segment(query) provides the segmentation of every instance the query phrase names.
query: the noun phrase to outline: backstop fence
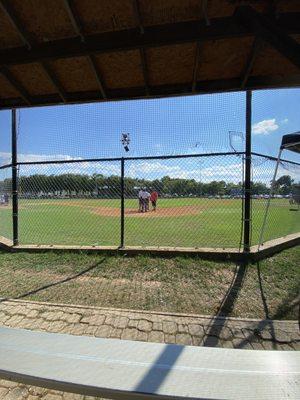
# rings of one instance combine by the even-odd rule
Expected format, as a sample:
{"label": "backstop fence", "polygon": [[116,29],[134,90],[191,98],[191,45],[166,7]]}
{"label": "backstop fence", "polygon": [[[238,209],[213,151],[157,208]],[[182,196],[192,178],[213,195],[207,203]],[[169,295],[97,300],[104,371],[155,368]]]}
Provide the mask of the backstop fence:
{"label": "backstop fence", "polygon": [[[20,244],[48,245],[125,246],[188,248],[244,248],[245,152],[226,152],[220,153],[102,159],[89,159],[58,161],[17,162],[16,168],[18,203],[13,211],[12,165],[0,166],[0,235]],[[276,189],[272,200],[263,241],[270,240],[300,231],[299,206],[292,195],[300,176],[300,163],[281,160]],[[269,193],[270,184],[276,160],[272,157],[252,152],[251,207],[251,245],[257,244]]]}
{"label": "backstop fence", "polygon": [[[282,135],[299,129],[299,88],[269,91],[240,92],[173,98],[45,107],[20,110],[0,110],[0,236],[22,245],[69,245],[84,246],[200,248],[233,248],[241,251],[258,244],[270,191],[270,184],[275,168],[277,154]],[[281,160],[263,239],[265,241],[300,232],[299,190],[300,164],[296,154],[288,153],[289,160]]]}

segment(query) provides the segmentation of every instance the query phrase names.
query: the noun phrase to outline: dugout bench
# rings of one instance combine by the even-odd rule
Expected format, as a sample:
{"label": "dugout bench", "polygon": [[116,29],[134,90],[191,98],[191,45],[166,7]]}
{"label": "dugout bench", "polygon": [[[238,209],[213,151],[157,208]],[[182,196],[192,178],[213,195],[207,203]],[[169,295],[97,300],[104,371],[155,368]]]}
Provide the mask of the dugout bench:
{"label": "dugout bench", "polygon": [[75,336],[0,327],[0,378],[53,389],[94,396],[108,397],[114,399],[270,399],[300,399],[300,352],[292,351],[271,351],[241,350],[185,346],[111,339]]}

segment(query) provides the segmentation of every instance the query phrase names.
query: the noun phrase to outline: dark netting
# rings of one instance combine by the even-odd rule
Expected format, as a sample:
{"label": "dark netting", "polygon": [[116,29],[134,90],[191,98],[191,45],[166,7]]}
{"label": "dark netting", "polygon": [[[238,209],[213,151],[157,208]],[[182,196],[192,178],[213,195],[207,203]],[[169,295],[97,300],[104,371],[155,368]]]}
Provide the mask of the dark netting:
{"label": "dark netting", "polygon": [[12,239],[12,216],[11,193],[11,170],[9,167],[5,168],[5,166],[11,164],[11,111],[0,111],[0,236],[8,239]]}
{"label": "dark netting", "polygon": [[218,156],[190,157],[183,158],[144,160],[132,160],[126,162],[125,175],[126,179],[125,184],[126,207],[125,214],[125,245],[188,247],[239,247],[241,242],[243,161],[242,155],[225,154]]}
{"label": "dark netting", "polygon": [[[279,165],[273,192],[270,202],[270,206],[267,214],[266,223],[262,239],[263,242],[284,236],[290,234],[296,233],[300,231],[300,218],[299,201],[297,196],[300,179],[300,165],[293,162],[281,161]],[[274,173],[276,165],[276,159],[271,159],[266,156],[260,156],[252,155],[252,171],[253,175],[252,192],[252,245],[258,244],[262,228],[267,205],[270,195],[271,183]]]}
{"label": "dark netting", "polygon": [[[298,87],[293,89],[281,89],[262,91],[253,91],[252,96],[252,151],[261,153],[275,157],[277,157],[283,135],[289,134],[294,132],[299,131],[299,116],[300,90]],[[299,156],[296,154],[289,154],[285,156],[294,161],[299,161]]]}
{"label": "dark netting", "polygon": [[[19,244],[27,244],[110,246],[134,246],[243,248],[243,223],[245,160],[245,93],[218,94],[161,99],[60,106],[18,110],[16,121],[18,150],[19,228]],[[276,162],[270,155],[277,156],[282,136],[300,130],[295,102],[300,98],[300,89],[253,92],[252,141],[253,145],[252,164],[252,245],[258,244]],[[292,161],[280,163],[277,180],[279,181],[267,217],[263,241],[299,232],[299,214],[293,211],[297,206],[299,174],[298,154],[284,151],[285,157]],[[1,220],[0,236],[12,238],[11,167],[1,168],[0,216]],[[0,113],[1,142],[0,147],[0,162],[2,166],[11,163],[11,113],[6,111]],[[156,210],[151,198],[144,213],[139,199],[140,190],[150,194],[157,192]],[[124,217],[122,220],[122,195],[124,199]],[[122,161],[124,165],[124,173],[122,181]],[[4,197],[10,201],[5,205]]]}
{"label": "dark netting", "polygon": [[120,238],[120,162],[90,162],[53,164],[39,164],[21,165],[19,171],[19,235],[20,243],[27,244],[68,244],[98,246],[118,246]]}
{"label": "dark netting", "polygon": [[[245,118],[245,93],[229,93],[221,94],[147,100],[127,101],[37,108],[20,110],[19,145],[19,161],[31,161],[68,160],[76,159],[130,156],[141,156],[175,154],[205,153],[210,152],[231,151],[230,141],[240,150],[240,144],[241,138],[229,132],[244,132]],[[130,137],[129,153],[125,152],[121,141],[123,133],[129,133]]]}
{"label": "dark netting", "polygon": [[8,239],[12,239],[12,209],[11,186],[11,168],[5,168],[0,170],[0,236]]}
{"label": "dark netting", "polygon": [[7,165],[11,163],[11,112],[9,111],[4,110],[0,111],[0,166],[2,166]]}
{"label": "dark netting", "polygon": [[[124,160],[124,197],[125,217],[124,244],[134,246],[215,247],[239,247],[241,243],[243,159],[242,154],[225,154],[216,156],[199,156],[166,158]],[[117,246],[120,242],[121,217],[121,160],[112,161],[32,164],[21,165],[19,169],[19,234],[20,244],[64,244]],[[141,191],[148,192],[148,203],[142,207],[139,197]],[[156,199],[153,198],[153,192],[157,192]]]}

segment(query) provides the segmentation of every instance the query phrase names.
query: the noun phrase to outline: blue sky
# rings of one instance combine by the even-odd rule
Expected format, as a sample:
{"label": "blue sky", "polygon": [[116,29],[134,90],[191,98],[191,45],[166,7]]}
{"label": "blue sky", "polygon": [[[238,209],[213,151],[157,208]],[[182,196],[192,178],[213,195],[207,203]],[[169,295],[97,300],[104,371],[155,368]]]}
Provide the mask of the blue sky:
{"label": "blue sky", "polygon": [[[18,140],[20,161],[33,161],[59,159],[134,156],[170,154],[179,154],[230,151],[228,131],[245,132],[245,92],[220,94],[182,97],[162,99],[99,103],[69,106],[44,107],[20,110],[19,115],[19,133]],[[253,151],[273,155],[277,155],[282,135],[300,130],[300,89],[284,89],[268,91],[253,91],[253,113],[252,117]],[[224,179],[237,181],[241,173],[240,160],[235,157],[220,159],[193,159],[163,162],[136,162],[128,165],[128,175],[152,178],[167,175],[185,177],[193,177],[198,180]],[[59,173],[72,171],[89,173],[96,172],[119,173],[119,165],[112,163],[104,165],[86,163],[59,167],[43,167],[27,169],[24,173]],[[0,164],[9,161],[10,143],[10,113],[3,110],[0,114]],[[120,141],[122,132],[129,132],[131,137],[130,152],[125,154]],[[234,146],[238,150],[243,150],[243,140],[238,136],[233,135]],[[285,157],[299,162],[299,156],[286,152]],[[264,173],[269,176],[270,170]]]}

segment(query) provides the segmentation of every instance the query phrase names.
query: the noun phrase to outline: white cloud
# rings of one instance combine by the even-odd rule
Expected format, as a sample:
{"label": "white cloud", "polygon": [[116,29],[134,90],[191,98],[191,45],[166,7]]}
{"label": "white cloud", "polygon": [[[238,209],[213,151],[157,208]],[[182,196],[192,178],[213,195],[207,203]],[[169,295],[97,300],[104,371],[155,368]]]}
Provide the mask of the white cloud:
{"label": "white cloud", "polygon": [[180,166],[169,166],[159,161],[151,162],[144,161],[142,162],[134,162],[129,165],[126,172],[128,176],[133,177],[145,175],[145,179],[148,175],[154,176],[156,173],[159,177],[167,175],[171,177],[181,177],[180,174],[182,171]]}
{"label": "white cloud", "polygon": [[254,124],[252,127],[253,134],[258,135],[267,135],[276,130],[279,128],[278,123],[277,125],[276,120],[275,118],[273,119],[264,120]]}
{"label": "white cloud", "polygon": [[[33,162],[48,161],[67,160],[65,161],[76,160],[81,160],[81,158],[79,157],[75,158],[69,155],[56,154],[52,155],[38,154],[28,154],[18,153],[18,161],[21,162]],[[9,152],[0,152],[0,156],[1,164],[9,164],[11,161],[11,153]]]}
{"label": "white cloud", "polygon": [[[69,155],[57,154],[52,155],[40,154],[28,154],[18,153],[18,162],[34,162],[32,163],[43,161],[74,161],[78,160],[78,163],[48,164],[33,164],[25,165],[20,167],[20,175],[43,174],[49,175],[54,174],[63,174],[67,173],[80,174],[92,174],[94,173],[106,175],[120,175],[120,163],[106,162],[95,162],[81,161],[82,157],[73,157]],[[11,164],[11,153],[7,152],[0,152],[0,165]]]}
{"label": "white cloud", "polygon": [[212,167],[208,167],[201,170],[201,175],[202,179],[200,179],[204,182],[208,182],[214,180],[221,180],[237,182],[242,180],[242,164],[241,162],[239,163],[235,163],[227,165],[215,165]]}
{"label": "white cloud", "polygon": [[[205,158],[201,161],[197,158],[193,159],[160,160],[128,161],[125,166],[125,175],[128,177],[150,179],[160,179],[165,176],[172,178],[191,179],[203,182],[209,182],[215,180],[237,183],[242,180],[242,161],[232,162],[228,159],[217,160]],[[91,175],[95,173],[107,176],[114,175],[120,176],[120,162],[94,162],[80,161],[80,158],[75,158],[68,155],[49,155],[27,154],[19,154],[19,161],[29,161],[34,162],[66,159],[67,161],[78,160],[78,163],[26,165],[20,167],[20,175],[42,174],[51,175],[70,173],[77,174],[87,174]],[[271,179],[274,171],[274,164],[265,163],[256,165],[254,159],[253,164],[254,181],[261,181],[269,185]],[[284,174],[288,174],[297,181],[299,178],[293,170],[287,171],[279,165],[278,177]],[[0,153],[0,161],[5,160],[7,164],[11,162],[11,153]]]}
{"label": "white cloud", "polygon": [[167,165],[166,163],[159,161],[145,161],[137,163],[132,163],[126,170],[126,176],[148,179],[160,179],[164,176],[169,176],[170,178],[191,179],[195,179],[196,181],[209,182],[213,180],[224,180],[234,182],[238,182],[242,180],[242,162],[222,165],[221,164],[205,167],[199,165],[195,160],[193,165],[186,162],[183,164],[181,159],[181,165]]}
{"label": "white cloud", "polygon": [[288,118],[286,118],[282,120],[281,123],[284,124],[288,123],[289,119],[288,121]]}

